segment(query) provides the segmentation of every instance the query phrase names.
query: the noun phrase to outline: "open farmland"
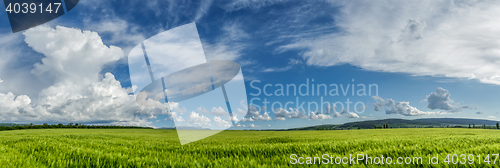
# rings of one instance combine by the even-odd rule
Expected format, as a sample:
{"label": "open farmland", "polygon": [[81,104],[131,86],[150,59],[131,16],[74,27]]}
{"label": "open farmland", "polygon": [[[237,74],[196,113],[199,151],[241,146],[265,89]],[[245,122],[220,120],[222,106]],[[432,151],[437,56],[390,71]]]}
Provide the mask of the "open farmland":
{"label": "open farmland", "polygon": [[[430,167],[427,159],[428,154],[434,155],[439,154],[439,164],[446,167],[465,166],[463,165],[443,162],[445,154],[472,154],[477,155],[496,154],[500,153],[500,131],[484,129],[450,128],[429,128],[427,129],[383,129],[330,131],[225,131],[200,141],[181,146],[175,130],[125,129],[50,129],[28,130],[0,131],[0,166],[5,167],[137,167],[219,167],[223,166],[240,167],[281,167],[296,166],[290,164],[290,154],[296,154],[300,156],[320,157],[324,154],[339,156],[349,156],[349,154],[367,154],[374,157],[383,155],[385,157],[423,157],[423,163],[420,167]],[[491,156],[491,163],[478,165],[477,157],[472,167],[499,167],[500,159],[492,166],[495,157]],[[309,165],[313,167],[331,167],[331,165]],[[375,166],[361,164],[352,166],[356,167]],[[408,165],[392,164],[396,167],[408,167]],[[333,165],[337,166],[350,166],[348,165]]]}

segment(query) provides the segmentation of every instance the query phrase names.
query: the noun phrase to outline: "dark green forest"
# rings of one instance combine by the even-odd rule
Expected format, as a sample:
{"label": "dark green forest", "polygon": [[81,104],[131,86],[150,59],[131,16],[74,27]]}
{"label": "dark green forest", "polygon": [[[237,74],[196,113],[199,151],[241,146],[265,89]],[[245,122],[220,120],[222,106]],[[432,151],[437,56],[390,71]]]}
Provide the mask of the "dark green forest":
{"label": "dark green forest", "polygon": [[41,125],[31,124],[16,124],[6,123],[4,124],[0,124],[0,131],[8,130],[12,130],[33,129],[45,129],[66,128],[87,129],[154,129],[150,127],[126,126],[106,125],[87,125],[75,123],[76,124],[70,123],[69,123],[65,125],[61,123],[57,124],[49,124],[45,123]]}
{"label": "dark green forest", "polygon": [[474,119],[452,118],[429,118],[427,119],[417,119],[413,120],[397,119],[370,120],[365,121],[351,122],[343,124],[329,124],[298,128],[288,129],[289,130],[335,130],[358,129],[380,129],[403,128],[467,128],[490,129],[500,129],[498,121],[488,120]]}

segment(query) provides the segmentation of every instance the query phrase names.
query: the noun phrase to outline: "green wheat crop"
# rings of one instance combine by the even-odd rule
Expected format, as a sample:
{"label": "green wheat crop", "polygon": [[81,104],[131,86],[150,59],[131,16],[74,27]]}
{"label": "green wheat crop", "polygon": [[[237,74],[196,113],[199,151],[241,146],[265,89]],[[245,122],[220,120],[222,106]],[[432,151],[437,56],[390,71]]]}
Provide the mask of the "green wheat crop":
{"label": "green wheat crop", "polygon": [[[298,166],[290,164],[290,154],[301,156],[320,157],[324,154],[339,156],[349,156],[349,154],[367,154],[371,156],[400,157],[414,156],[423,157],[424,164],[418,165],[389,165],[393,167],[406,167],[410,166],[429,167],[433,166],[442,167],[500,167],[500,157],[493,166],[493,156],[489,165],[483,162],[479,165],[477,159],[473,165],[463,165],[443,162],[444,156],[448,154],[500,154],[500,131],[479,129],[441,128],[424,129],[349,130],[339,131],[225,131],[205,139],[181,146],[175,130],[123,129],[49,129],[4,131],[0,131],[0,167],[7,167],[289,167]],[[427,158],[429,154],[440,155],[440,165],[429,165]],[[375,166],[361,164],[359,165],[334,165],[332,166],[347,167],[352,166],[356,167]],[[333,165],[305,165],[313,167],[330,167]]]}

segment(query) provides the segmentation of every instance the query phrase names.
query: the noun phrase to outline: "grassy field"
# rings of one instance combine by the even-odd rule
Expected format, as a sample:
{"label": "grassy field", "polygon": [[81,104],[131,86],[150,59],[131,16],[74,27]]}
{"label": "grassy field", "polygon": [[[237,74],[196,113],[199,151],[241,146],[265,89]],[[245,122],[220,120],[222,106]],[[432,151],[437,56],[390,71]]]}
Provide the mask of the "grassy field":
{"label": "grassy field", "polygon": [[[225,131],[200,141],[181,146],[175,130],[110,129],[51,129],[4,131],[0,131],[0,166],[5,167],[153,167],[281,167],[297,166],[290,164],[290,155],[317,157],[326,154],[337,156],[349,156],[349,154],[367,154],[374,157],[385,155],[393,158],[413,156],[423,157],[423,164],[411,166],[432,167],[428,163],[428,154],[440,154],[438,167],[499,167],[500,159],[494,164],[478,164],[477,155],[473,165],[447,164],[442,161],[447,154],[481,154],[483,158],[487,154],[500,154],[500,131],[496,130],[456,128],[430,128],[428,129],[383,129],[332,131]],[[375,165],[333,165],[342,167],[352,166],[357,167],[373,166]],[[409,165],[392,164],[391,167],[408,167]],[[313,167],[331,167],[332,165],[309,165]],[[491,163],[495,157],[491,156]]]}

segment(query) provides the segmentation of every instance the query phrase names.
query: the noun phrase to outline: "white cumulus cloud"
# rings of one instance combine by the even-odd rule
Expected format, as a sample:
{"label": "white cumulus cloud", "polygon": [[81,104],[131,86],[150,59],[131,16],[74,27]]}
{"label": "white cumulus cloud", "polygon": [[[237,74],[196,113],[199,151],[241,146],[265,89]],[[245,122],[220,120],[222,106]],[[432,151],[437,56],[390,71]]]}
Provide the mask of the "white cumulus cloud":
{"label": "white cumulus cloud", "polygon": [[204,107],[199,107],[197,108],[198,112],[202,113],[203,114],[210,114],[218,116],[223,116],[228,114],[230,114],[223,109],[225,108],[223,108],[219,106],[220,107],[212,107],[211,111],[206,110],[206,108]]}
{"label": "white cumulus cloud", "polygon": [[398,114],[404,116],[415,116],[430,115],[443,114],[447,114],[444,112],[428,112],[422,111],[414,107],[409,105],[409,102],[397,102],[392,99],[388,99],[384,100],[384,99],[378,96],[374,96],[372,97],[376,102],[377,103],[373,104],[375,108],[375,111],[381,111],[385,108],[383,107],[388,107],[388,109],[385,109],[386,114]]}
{"label": "white cumulus cloud", "polygon": [[187,123],[188,122],[191,124],[198,126],[212,126],[211,121],[209,118],[203,115],[200,115],[200,114],[193,111],[193,112],[190,113],[187,119]]}
{"label": "white cumulus cloud", "polygon": [[[99,75],[103,65],[115,62],[124,56],[121,49],[117,47],[104,45],[98,33],[70,28],[60,27],[52,28],[40,26],[24,32],[25,40],[29,47],[45,56],[40,63],[35,64],[31,72],[39,78],[52,83],[52,85],[40,91],[36,101],[26,95],[15,95],[11,93],[0,93],[0,122],[84,122],[100,124],[136,125],[147,126],[151,124],[147,119],[153,119],[162,114],[170,114],[170,110],[166,108],[152,107],[146,107],[138,105],[134,96],[129,94],[133,88],[122,88],[120,84],[111,73],[106,73],[103,77]],[[176,103],[167,105],[171,108],[176,108]]]}
{"label": "white cumulus cloud", "polygon": [[309,119],[314,120],[319,120],[330,119],[333,118],[329,115],[321,114],[322,113],[316,114],[312,112],[311,111],[309,118]]}
{"label": "white cumulus cloud", "polygon": [[359,116],[355,113],[350,113],[346,116],[349,118],[359,118]]}
{"label": "white cumulus cloud", "polygon": [[[240,121],[267,121],[271,120],[271,118],[267,112],[265,112],[262,114],[261,115],[257,108],[258,107],[256,107],[251,104],[248,107],[248,111],[244,118]],[[262,108],[263,110],[266,108]]]}
{"label": "white cumulus cloud", "polygon": [[[446,110],[452,112],[458,112],[462,110],[463,109],[467,109],[467,108],[471,109],[478,108],[476,107],[472,107],[468,105],[461,106],[459,103],[454,103],[454,101],[448,97],[450,97],[450,95],[449,91],[440,87],[438,87],[435,92],[433,92],[426,97],[428,98],[424,100],[428,102],[429,103],[427,107],[433,110],[436,109]],[[453,103],[455,104],[450,104]]]}
{"label": "white cumulus cloud", "polygon": [[414,75],[423,75],[442,76],[467,79],[477,79],[482,83],[500,84],[500,43],[499,39],[500,29],[500,1],[490,0],[457,0],[453,1],[413,0],[398,1],[390,0],[383,0],[379,1],[332,1],[333,6],[339,6],[338,14],[332,13],[336,26],[341,30],[339,32],[323,35],[317,37],[296,39],[290,44],[282,46],[277,50],[281,51],[303,49],[302,55],[308,65],[321,66],[331,66],[345,64],[349,64],[373,71],[408,73]]}

